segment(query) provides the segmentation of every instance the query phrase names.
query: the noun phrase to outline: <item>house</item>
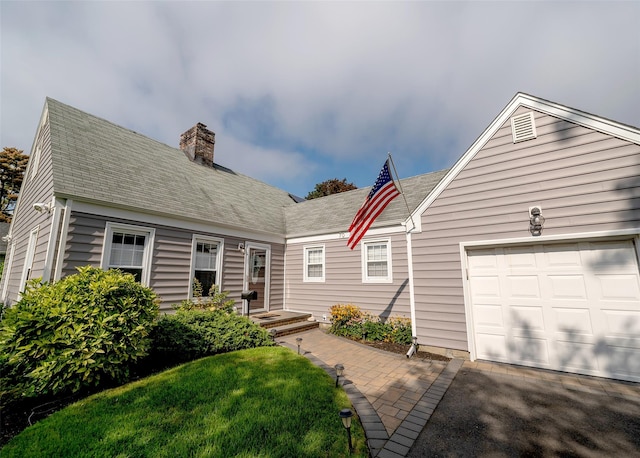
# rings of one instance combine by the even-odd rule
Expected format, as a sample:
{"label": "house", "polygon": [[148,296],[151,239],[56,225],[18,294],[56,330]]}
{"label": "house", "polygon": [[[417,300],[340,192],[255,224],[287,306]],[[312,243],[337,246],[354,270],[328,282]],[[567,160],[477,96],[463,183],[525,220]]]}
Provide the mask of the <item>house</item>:
{"label": "house", "polygon": [[183,134],[180,151],[47,98],[10,234],[11,244],[1,291],[6,301],[15,301],[28,277],[56,280],[84,263],[127,270],[161,294],[164,308],[190,295],[193,278],[218,285],[238,301],[242,290],[260,289],[256,310],[287,310],[311,312],[317,320],[327,320],[330,305],[351,302],[379,316],[405,315],[412,318],[413,331],[422,348],[469,357],[640,382],[640,129],[518,92],[451,169],[400,180],[404,197],[392,201],[353,252],[346,247],[348,225],[369,191],[362,189],[303,202],[283,191],[221,167],[213,161],[214,135],[201,123]]}

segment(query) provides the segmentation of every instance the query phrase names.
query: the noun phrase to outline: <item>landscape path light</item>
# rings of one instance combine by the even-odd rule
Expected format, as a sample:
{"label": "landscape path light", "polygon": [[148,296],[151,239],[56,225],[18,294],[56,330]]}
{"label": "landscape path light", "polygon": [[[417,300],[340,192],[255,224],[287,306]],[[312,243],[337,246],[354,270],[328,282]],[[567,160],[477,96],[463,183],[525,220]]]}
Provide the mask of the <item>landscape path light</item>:
{"label": "landscape path light", "polygon": [[300,355],[300,349],[301,343],[303,339],[300,337],[298,337],[296,338],[297,346],[298,355]]}
{"label": "landscape path light", "polygon": [[334,366],[336,373],[336,388],[338,387],[339,379],[343,374],[344,368],[345,367],[341,364],[337,364]]}
{"label": "landscape path light", "polygon": [[342,421],[343,425],[347,431],[348,441],[349,452],[351,453],[353,449],[350,429],[351,427],[351,423],[353,412],[349,409],[342,409],[339,415]]}

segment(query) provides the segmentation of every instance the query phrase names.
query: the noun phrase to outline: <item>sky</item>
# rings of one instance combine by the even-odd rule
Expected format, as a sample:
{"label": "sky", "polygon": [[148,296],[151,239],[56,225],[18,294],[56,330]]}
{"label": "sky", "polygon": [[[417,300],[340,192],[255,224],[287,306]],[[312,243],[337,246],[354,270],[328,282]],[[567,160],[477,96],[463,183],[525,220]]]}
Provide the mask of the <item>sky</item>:
{"label": "sky", "polygon": [[359,187],[371,186],[390,151],[401,179],[451,167],[519,91],[631,125],[640,126],[640,1],[450,2],[413,1],[375,2],[205,2],[138,1],[122,2],[17,2],[0,0],[0,147],[16,147],[30,153],[46,96],[50,97],[177,148],[180,134],[200,121],[216,133],[215,162],[303,197],[320,181],[345,178]]}

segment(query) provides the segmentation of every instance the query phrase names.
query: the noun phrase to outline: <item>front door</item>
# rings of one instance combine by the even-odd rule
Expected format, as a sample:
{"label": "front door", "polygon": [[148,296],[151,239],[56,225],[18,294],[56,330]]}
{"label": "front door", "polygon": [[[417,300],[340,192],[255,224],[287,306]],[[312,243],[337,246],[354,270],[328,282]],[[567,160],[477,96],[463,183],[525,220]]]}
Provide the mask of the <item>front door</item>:
{"label": "front door", "polygon": [[[266,245],[247,243],[245,253],[245,272],[244,291],[256,291],[258,296],[257,299],[250,302],[250,313],[264,311],[268,311],[269,307],[270,262],[270,255],[271,253],[270,246]],[[246,300],[242,307],[246,309],[247,305]]]}

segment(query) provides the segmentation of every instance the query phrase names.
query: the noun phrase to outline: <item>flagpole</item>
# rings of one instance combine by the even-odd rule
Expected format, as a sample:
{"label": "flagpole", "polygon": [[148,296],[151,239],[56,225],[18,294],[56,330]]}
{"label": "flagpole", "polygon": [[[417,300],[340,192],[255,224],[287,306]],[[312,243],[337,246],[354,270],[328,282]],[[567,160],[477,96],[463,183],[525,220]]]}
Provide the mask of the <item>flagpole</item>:
{"label": "flagpole", "polygon": [[401,186],[400,180],[390,152],[388,152],[388,157],[396,176],[398,179],[398,184],[400,188],[400,192],[403,196],[412,225],[412,229],[405,232],[407,251],[407,259],[409,287],[409,303],[412,337],[414,343],[417,342],[417,322],[415,296],[413,267],[412,231],[416,227],[413,220],[413,216]]}
{"label": "flagpole", "polygon": [[388,152],[388,157],[391,164],[396,177],[397,177],[397,182],[400,189],[400,193],[402,194],[408,213],[410,219],[412,224],[412,226],[411,230],[412,230],[416,227],[414,222],[413,220],[413,216],[409,206],[405,195],[403,191],[399,176],[392,157],[390,152]]}

